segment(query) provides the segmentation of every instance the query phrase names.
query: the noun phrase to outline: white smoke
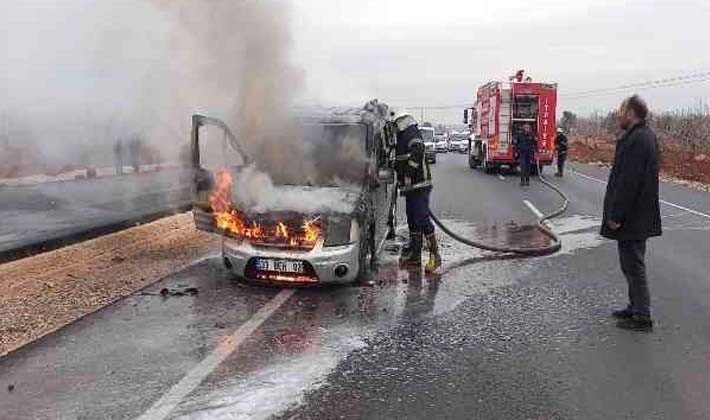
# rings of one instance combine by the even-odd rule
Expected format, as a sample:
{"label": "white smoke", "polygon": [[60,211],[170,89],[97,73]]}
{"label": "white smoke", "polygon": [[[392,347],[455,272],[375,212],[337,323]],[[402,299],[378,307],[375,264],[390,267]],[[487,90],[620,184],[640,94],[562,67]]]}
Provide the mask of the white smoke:
{"label": "white smoke", "polygon": [[343,184],[338,188],[333,187],[325,188],[313,188],[305,186],[276,186],[269,176],[253,166],[249,166],[235,177],[232,194],[237,206],[241,209],[252,212],[261,213],[269,211],[294,211],[309,214],[314,214],[331,211],[345,213],[352,212],[361,186]]}
{"label": "white smoke", "polygon": [[[343,99],[343,91],[353,91],[330,81],[318,85],[301,67],[308,59],[298,56],[291,35],[293,19],[288,3],[276,0],[105,0],[66,0],[59,2],[4,0],[0,25],[7,29],[8,41],[0,46],[7,49],[0,59],[4,69],[0,81],[7,89],[0,97],[0,176],[14,176],[24,170],[58,171],[65,166],[112,166],[115,141],[139,136],[163,160],[175,160],[188,149],[191,114],[200,113],[224,119],[230,126],[256,165],[249,173],[255,177],[252,188],[275,192],[267,186],[275,184],[349,184],[367,160],[362,149],[346,143],[340,146],[303,144],[300,127],[291,112],[298,97]],[[315,89],[303,95],[306,82]]]}

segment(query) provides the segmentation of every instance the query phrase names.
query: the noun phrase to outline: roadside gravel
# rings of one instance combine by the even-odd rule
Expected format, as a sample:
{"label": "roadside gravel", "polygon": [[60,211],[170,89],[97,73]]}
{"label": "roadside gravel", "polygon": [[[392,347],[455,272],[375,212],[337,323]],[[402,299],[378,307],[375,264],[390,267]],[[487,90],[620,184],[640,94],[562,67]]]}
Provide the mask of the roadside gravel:
{"label": "roadside gravel", "polygon": [[218,238],[195,230],[190,213],[185,213],[32,257],[0,265],[0,356],[41,337],[89,313],[93,312],[158,280],[189,265],[196,260],[217,252],[219,248]]}

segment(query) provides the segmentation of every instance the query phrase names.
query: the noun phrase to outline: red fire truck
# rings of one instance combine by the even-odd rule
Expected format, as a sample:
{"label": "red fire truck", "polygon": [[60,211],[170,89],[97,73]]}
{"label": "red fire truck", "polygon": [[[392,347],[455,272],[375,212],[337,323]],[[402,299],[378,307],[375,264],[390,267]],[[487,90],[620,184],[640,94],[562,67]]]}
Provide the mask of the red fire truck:
{"label": "red fire truck", "polygon": [[529,77],[525,78],[522,69],[507,82],[492,81],[478,88],[475,106],[466,110],[464,121],[470,126],[469,163],[472,168],[480,167],[487,173],[495,172],[500,168],[516,169],[518,162],[518,155],[513,144],[513,136],[522,130],[523,125],[530,124],[537,139],[538,152],[536,156],[542,165],[550,165],[553,160],[555,147],[557,84],[534,82]]}

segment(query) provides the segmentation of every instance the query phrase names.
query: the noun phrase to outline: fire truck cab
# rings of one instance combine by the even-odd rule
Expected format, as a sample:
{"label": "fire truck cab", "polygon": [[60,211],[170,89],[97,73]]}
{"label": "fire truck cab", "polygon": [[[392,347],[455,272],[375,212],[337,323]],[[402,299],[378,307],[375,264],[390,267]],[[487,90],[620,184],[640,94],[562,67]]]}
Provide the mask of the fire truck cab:
{"label": "fire truck cab", "polygon": [[537,152],[535,157],[540,161],[541,166],[550,165],[553,160],[555,147],[557,84],[534,82],[529,78],[523,79],[521,71],[508,82],[492,81],[478,88],[475,106],[466,110],[464,120],[470,127],[472,134],[469,141],[469,165],[473,168],[480,168],[489,174],[501,168],[515,169],[518,165],[518,153],[513,144],[513,138],[525,124],[530,124],[537,140]]}

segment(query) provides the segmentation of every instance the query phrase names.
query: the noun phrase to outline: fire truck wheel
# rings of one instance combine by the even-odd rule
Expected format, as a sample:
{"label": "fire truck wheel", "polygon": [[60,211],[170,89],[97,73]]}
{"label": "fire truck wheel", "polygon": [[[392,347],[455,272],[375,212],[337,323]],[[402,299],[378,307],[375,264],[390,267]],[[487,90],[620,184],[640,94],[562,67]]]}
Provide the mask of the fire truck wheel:
{"label": "fire truck wheel", "polygon": [[493,164],[488,162],[487,156],[487,152],[485,150],[484,153],[482,161],[482,168],[485,174],[492,174],[497,171],[497,167]]}

